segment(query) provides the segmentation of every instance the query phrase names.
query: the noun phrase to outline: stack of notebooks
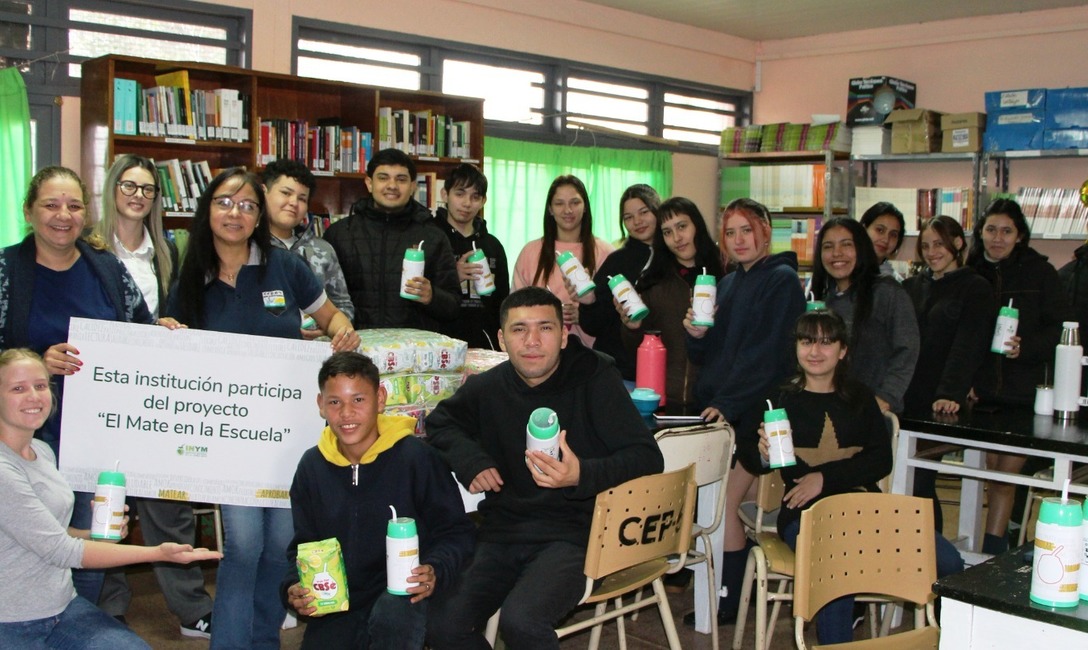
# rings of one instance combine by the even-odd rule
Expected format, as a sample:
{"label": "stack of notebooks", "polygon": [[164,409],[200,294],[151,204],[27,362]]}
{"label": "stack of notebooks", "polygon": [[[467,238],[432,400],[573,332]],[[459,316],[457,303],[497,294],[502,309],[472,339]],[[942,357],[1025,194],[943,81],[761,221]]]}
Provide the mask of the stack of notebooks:
{"label": "stack of notebooks", "polygon": [[1027,220],[1033,237],[1057,239],[1067,235],[1083,238],[1088,228],[1088,208],[1081,201],[1079,189],[1021,187],[1015,198],[1020,204]]}
{"label": "stack of notebooks", "polygon": [[881,126],[864,126],[853,128],[852,146],[850,150],[852,155],[884,155],[890,153],[891,131]]}

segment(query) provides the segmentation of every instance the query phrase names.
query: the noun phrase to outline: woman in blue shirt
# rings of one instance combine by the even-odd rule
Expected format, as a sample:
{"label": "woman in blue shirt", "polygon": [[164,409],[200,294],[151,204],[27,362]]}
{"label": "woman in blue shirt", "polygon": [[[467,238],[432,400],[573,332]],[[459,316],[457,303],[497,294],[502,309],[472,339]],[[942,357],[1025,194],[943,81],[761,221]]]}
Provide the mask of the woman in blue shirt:
{"label": "woman in blue shirt", "polygon": [[[189,247],[166,311],[193,328],[250,335],[301,339],[301,311],[312,316],[321,329],[331,334],[334,350],[355,350],[360,342],[347,317],[334,306],[305,261],[289,252],[272,246],[260,178],[240,167],[221,171],[200,197],[190,230]],[[224,559],[219,566],[213,613],[212,648],[279,649],[279,628],[286,614],[278,595],[279,584],[289,569],[285,552],[293,534],[292,514],[286,509],[223,505],[222,514],[225,537]]]}

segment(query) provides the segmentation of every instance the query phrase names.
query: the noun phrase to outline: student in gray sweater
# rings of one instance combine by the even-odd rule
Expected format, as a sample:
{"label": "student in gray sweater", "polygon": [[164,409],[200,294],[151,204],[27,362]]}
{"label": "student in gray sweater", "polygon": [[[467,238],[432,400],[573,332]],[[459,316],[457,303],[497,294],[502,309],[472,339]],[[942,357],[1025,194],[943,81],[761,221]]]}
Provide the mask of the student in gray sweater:
{"label": "student in gray sweater", "polygon": [[150,647],[134,633],[88,601],[76,595],[71,576],[71,568],[106,568],[144,562],[170,562],[183,563],[220,558],[222,554],[171,542],[149,547],[90,541],[88,531],[68,527],[75,499],[71,488],[58,471],[51,447],[32,436],[50,415],[54,402],[48,373],[40,356],[26,349],[16,348],[0,353],[0,451],[0,543],[0,583],[10,587],[0,597],[0,636],[4,647],[21,648],[58,647],[108,648],[112,650],[144,649]]}
{"label": "student in gray sweater", "polygon": [[880,274],[880,267],[873,245],[865,228],[852,218],[836,217],[825,223],[817,237],[815,255],[819,262],[814,267],[812,287],[815,296],[845,321],[850,332],[850,378],[864,385],[874,393],[882,411],[903,412],[905,394],[915,370],[920,344],[917,322],[912,304],[906,292],[894,279]]}

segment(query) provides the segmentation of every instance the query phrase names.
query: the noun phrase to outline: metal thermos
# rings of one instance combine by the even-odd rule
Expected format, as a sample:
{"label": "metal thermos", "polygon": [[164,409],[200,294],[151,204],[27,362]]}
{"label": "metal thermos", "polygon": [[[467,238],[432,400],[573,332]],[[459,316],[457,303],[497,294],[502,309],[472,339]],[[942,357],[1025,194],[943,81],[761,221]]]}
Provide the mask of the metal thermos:
{"label": "metal thermos", "polygon": [[1066,321],[1055,353],[1054,396],[1053,401],[1054,415],[1060,420],[1074,420],[1080,407],[1082,368],[1084,356],[1082,347],[1079,340],[1079,329],[1077,321]]}

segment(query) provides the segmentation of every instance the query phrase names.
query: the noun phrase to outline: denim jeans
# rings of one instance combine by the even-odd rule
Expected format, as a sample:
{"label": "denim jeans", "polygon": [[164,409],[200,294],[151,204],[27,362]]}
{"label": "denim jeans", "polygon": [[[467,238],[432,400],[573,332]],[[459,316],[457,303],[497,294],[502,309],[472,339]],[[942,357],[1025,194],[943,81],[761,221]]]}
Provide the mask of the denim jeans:
{"label": "denim jeans", "polygon": [[[846,596],[830,602],[817,612],[815,619],[817,626],[817,637],[820,645],[826,645],[853,641],[853,617],[854,596]],[[935,532],[936,567],[938,578],[962,571],[964,567],[963,559],[953,545],[941,535]],[[799,533],[800,521],[798,520],[788,525],[784,530],[780,531],[780,535],[790,548],[796,550],[796,541]]]}
{"label": "denim jeans", "polygon": [[472,562],[453,589],[436,593],[428,622],[427,639],[432,650],[472,649],[490,650],[483,635],[487,620],[501,606],[500,633],[507,647],[523,650],[559,649],[559,641],[554,632],[555,625],[579,603],[585,587],[585,547],[566,542],[531,544],[502,544],[478,542]]}
{"label": "denim jeans", "polygon": [[285,614],[279,593],[280,584],[290,567],[286,557],[286,550],[293,536],[293,523],[290,509],[250,507],[223,505],[221,509],[224,532],[224,556],[218,567],[213,613],[212,650],[278,650],[280,646],[279,633]]}
{"label": "denim jeans", "polygon": [[353,600],[351,611],[309,619],[307,623],[301,649],[306,650],[386,650],[417,650],[423,647],[427,621],[428,599],[412,605],[408,596],[397,596],[383,591],[370,608],[357,610]]}
{"label": "denim jeans", "polygon": [[133,632],[83,598],[77,595],[59,615],[38,620],[12,623],[0,623],[0,645],[7,650],[36,650],[43,649],[66,650],[150,650],[149,646]]}

